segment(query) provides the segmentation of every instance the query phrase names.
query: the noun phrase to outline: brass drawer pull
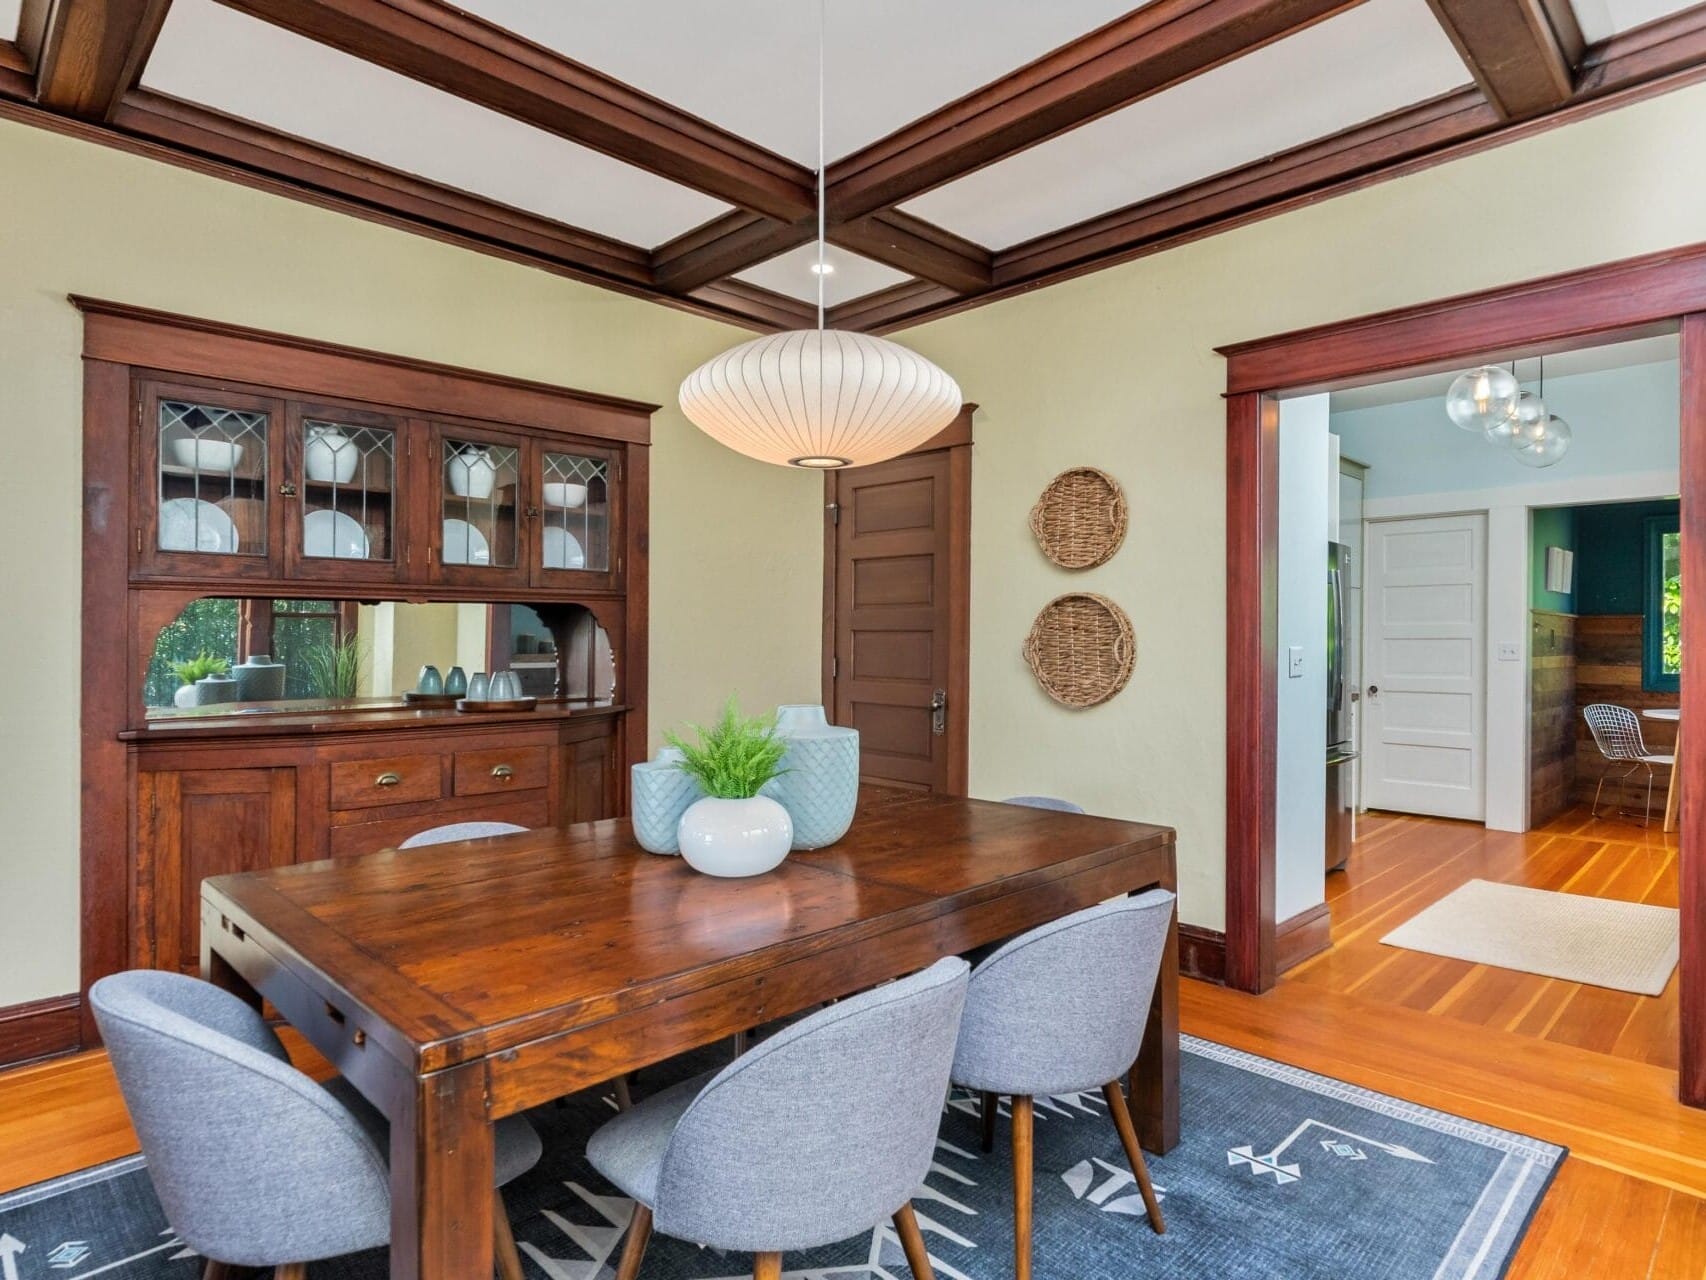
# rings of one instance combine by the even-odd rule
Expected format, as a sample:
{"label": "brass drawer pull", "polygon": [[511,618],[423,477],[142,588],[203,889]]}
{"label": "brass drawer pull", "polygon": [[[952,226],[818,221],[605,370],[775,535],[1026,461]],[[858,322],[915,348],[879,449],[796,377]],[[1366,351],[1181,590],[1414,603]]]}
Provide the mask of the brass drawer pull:
{"label": "brass drawer pull", "polygon": [[401,776],[395,772],[386,772],[379,775],[375,780],[375,785],[382,788],[396,786],[401,782]]}
{"label": "brass drawer pull", "polygon": [[507,764],[500,764],[493,767],[490,772],[492,777],[499,780],[506,781],[513,777],[513,768]]}

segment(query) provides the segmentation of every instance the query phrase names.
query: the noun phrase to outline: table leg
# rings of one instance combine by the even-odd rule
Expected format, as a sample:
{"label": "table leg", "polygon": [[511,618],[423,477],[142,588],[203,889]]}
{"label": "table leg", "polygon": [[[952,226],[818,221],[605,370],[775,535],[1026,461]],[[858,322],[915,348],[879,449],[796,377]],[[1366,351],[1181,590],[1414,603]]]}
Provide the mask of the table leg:
{"label": "table leg", "polygon": [[486,1280],[493,1275],[492,1192],[494,1177],[493,1131],[486,1110],[483,1064],[476,1063],[422,1077],[416,1084],[411,1105],[406,1101],[391,1124],[391,1157],[392,1237],[389,1274],[393,1280]]}
{"label": "table leg", "polygon": [[1180,1131],[1179,1107],[1178,920],[1175,906],[1138,1059],[1132,1069],[1128,1084],[1130,1107],[1143,1148],[1157,1154],[1165,1154],[1178,1143]]}
{"label": "table leg", "polygon": [[1667,790],[1663,828],[1664,833],[1677,832],[1679,824],[1681,760],[1681,727],[1679,721],[1673,748],[1674,760]]}
{"label": "table leg", "polygon": [[204,916],[201,929],[200,952],[200,971],[203,980],[237,996],[256,1009],[261,1009],[263,1002],[261,995],[213,945],[216,925],[214,919]]}

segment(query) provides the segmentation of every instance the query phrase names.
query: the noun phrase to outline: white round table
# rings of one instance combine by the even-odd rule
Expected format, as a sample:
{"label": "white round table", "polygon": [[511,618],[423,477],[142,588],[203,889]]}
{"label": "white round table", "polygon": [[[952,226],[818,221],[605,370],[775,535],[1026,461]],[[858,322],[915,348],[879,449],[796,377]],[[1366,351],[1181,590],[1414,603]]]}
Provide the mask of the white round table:
{"label": "white round table", "polygon": [[1680,708],[1649,708],[1642,711],[1643,718],[1673,723],[1677,726],[1676,741],[1673,751],[1675,758],[1667,790],[1663,829],[1666,833],[1676,831],[1678,826],[1680,795]]}

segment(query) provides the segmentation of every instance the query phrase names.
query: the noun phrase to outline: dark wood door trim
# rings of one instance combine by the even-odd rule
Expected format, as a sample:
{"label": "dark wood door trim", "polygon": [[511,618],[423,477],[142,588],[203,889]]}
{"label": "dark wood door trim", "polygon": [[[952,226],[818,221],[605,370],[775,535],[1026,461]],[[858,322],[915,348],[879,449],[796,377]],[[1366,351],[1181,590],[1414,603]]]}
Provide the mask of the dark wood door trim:
{"label": "dark wood door trim", "polygon": [[[971,542],[971,452],[976,404],[967,402],[954,422],[906,456],[946,450],[949,457],[950,540],[949,588],[950,600],[947,730],[949,763],[948,794],[966,795],[969,787],[969,655]],[[822,701],[833,717],[835,704],[835,669],[837,540],[834,516],[840,498],[839,472],[824,474],[824,544],[822,649],[820,673]]]}
{"label": "dark wood door trim", "polygon": [[[1358,381],[1417,366],[1438,368],[1514,349],[1552,350],[1681,325],[1681,487],[1685,575],[1706,581],[1706,242],[1684,248],[1221,349],[1227,360],[1227,764],[1226,841],[1227,982],[1243,990],[1265,991],[1275,979],[1276,929],[1272,891],[1274,851],[1277,599],[1277,418],[1265,393]],[[1682,918],[1680,1096],[1689,1105],[1706,1106],[1706,748],[1704,733],[1682,734],[1681,899]],[[1706,724],[1706,680],[1689,680],[1681,692],[1684,723]],[[1706,654],[1706,609],[1683,614],[1683,646]]]}

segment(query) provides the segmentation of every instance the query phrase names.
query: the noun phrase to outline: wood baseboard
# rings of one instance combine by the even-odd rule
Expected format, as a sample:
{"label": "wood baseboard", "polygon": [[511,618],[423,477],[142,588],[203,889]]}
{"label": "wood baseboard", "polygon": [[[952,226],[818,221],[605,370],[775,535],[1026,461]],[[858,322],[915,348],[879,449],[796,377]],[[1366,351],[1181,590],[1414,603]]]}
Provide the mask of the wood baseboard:
{"label": "wood baseboard", "polygon": [[1182,976],[1224,985],[1226,966],[1226,941],[1224,933],[1194,925],[1181,924],[1178,931],[1180,972]]}
{"label": "wood baseboard", "polygon": [[1310,957],[1327,949],[1331,944],[1331,920],[1327,903],[1321,903],[1277,924],[1275,932],[1276,966],[1278,972],[1283,973]]}
{"label": "wood baseboard", "polygon": [[74,993],[0,1008],[0,1066],[9,1066],[36,1059],[71,1052],[80,1047],[80,997]]}

